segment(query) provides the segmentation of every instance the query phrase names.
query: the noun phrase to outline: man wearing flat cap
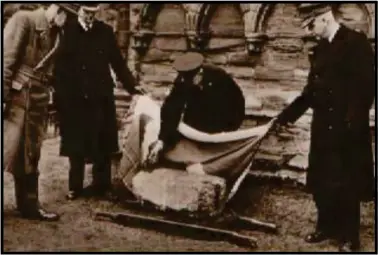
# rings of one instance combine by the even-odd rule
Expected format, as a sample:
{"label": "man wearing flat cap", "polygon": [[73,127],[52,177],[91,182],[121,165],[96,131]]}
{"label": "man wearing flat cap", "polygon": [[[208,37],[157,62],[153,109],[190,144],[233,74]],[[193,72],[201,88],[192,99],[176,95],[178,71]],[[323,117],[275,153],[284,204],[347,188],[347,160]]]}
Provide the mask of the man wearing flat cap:
{"label": "man wearing flat cap", "polygon": [[317,209],[317,223],[315,232],[306,236],[305,241],[315,243],[331,238],[337,239],[340,244],[339,248],[341,252],[358,250],[360,246],[359,236],[360,218],[360,202],[374,198],[374,184],[372,143],[369,125],[369,111],[374,100],[375,90],[374,56],[370,43],[365,35],[352,30],[337,22],[335,18],[338,14],[337,5],[333,4],[321,8],[310,14],[304,19],[303,27],[308,32],[321,38],[311,59],[311,66],[307,85],[299,96],[277,117],[277,126],[295,122],[310,106],[313,110],[313,118],[311,126],[311,141],[307,179],[307,188],[312,193]]}
{"label": "man wearing flat cap", "polygon": [[190,52],[176,58],[173,64],[174,69],[179,73],[174,83],[173,88],[163,104],[161,111],[161,125],[160,129],[159,140],[152,144],[148,159],[149,164],[155,163],[163,150],[167,150],[176,144],[180,136],[177,130],[178,125],[181,120],[186,124],[197,130],[207,133],[217,133],[237,130],[240,126],[244,118],[245,108],[245,100],[242,91],[229,74],[218,67],[210,65],[204,64],[204,58],[200,53]]}
{"label": "man wearing flat cap", "polygon": [[89,189],[92,195],[105,195],[110,189],[111,185],[110,166],[111,154],[118,151],[118,134],[116,118],[115,101],[113,91],[115,85],[111,76],[110,65],[126,90],[131,94],[139,94],[134,79],[120,51],[112,28],[106,24],[95,19],[96,12],[100,9],[97,3],[86,3],[81,4],[65,4],[66,8],[79,15],[64,27],[64,35],[61,48],[57,55],[54,74],[55,78],[56,103],[57,107],[61,134],[61,155],[69,157],[70,164],[69,177],[69,191],[66,197],[71,200],[76,198],[82,194],[85,162],[93,162],[93,182]]}
{"label": "man wearing flat cap", "polygon": [[20,10],[13,14],[7,22],[3,32],[3,102],[3,134],[4,138],[3,157],[3,169],[9,171],[13,174],[15,182],[15,191],[17,207],[22,217],[32,219],[55,221],[59,219],[58,214],[46,212],[39,204],[38,187],[39,172],[38,165],[40,157],[41,146],[43,141],[47,119],[47,113],[49,98],[49,70],[51,57],[55,54],[59,42],[58,35],[66,20],[66,11],[55,4],[32,11]]}

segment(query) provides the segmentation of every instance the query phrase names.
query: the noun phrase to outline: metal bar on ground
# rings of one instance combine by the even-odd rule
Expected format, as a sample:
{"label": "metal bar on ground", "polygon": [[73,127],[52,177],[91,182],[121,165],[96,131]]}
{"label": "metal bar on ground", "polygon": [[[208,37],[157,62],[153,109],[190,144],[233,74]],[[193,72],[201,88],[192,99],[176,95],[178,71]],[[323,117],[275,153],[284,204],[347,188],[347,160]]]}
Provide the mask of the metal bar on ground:
{"label": "metal bar on ground", "polygon": [[208,234],[213,239],[228,241],[242,246],[246,246],[250,248],[257,248],[257,239],[253,237],[240,234],[234,231],[202,226],[200,225],[161,219],[153,217],[145,216],[122,212],[123,213],[117,213],[101,212],[97,211],[99,212],[95,212],[95,219],[100,220],[111,220],[117,223],[128,226],[136,226],[145,228],[150,229],[168,231],[173,231],[177,234],[186,236],[189,234],[193,236],[192,234],[200,235],[203,234]]}

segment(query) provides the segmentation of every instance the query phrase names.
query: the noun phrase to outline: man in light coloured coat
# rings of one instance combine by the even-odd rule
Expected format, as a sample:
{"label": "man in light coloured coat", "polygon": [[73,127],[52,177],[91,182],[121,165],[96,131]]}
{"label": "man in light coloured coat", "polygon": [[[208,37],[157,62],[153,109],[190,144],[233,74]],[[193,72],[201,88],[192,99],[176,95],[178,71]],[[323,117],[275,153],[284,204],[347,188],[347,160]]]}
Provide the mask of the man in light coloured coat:
{"label": "man in light coloured coat", "polygon": [[3,169],[11,172],[14,177],[17,208],[23,218],[52,221],[60,219],[57,214],[47,212],[40,207],[38,196],[38,165],[41,147],[46,126],[47,110],[49,99],[48,76],[45,71],[50,59],[58,45],[58,36],[60,28],[64,25],[67,16],[64,10],[58,4],[51,4],[46,8],[42,7],[33,11],[19,10],[8,20],[3,32],[3,114],[4,134]]}

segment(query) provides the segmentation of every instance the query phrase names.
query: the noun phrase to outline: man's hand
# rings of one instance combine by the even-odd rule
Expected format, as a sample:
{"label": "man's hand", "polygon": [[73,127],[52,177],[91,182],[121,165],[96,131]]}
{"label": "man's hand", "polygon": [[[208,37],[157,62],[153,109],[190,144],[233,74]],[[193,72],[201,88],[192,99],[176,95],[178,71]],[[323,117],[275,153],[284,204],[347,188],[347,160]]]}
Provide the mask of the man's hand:
{"label": "man's hand", "polygon": [[187,166],[186,169],[187,172],[192,174],[205,175],[206,175],[206,173],[203,168],[203,165],[200,163],[195,163],[197,164],[192,164]]}
{"label": "man's hand", "polygon": [[144,165],[147,167],[151,166],[157,163],[159,159],[161,153],[164,147],[164,145],[163,141],[159,140],[158,140],[154,142],[149,146],[149,152],[147,158],[147,159]]}
{"label": "man's hand", "polygon": [[291,123],[287,123],[283,124],[278,121],[276,120],[278,119],[274,119],[269,131],[269,134],[277,136],[284,138],[285,137],[291,137],[291,136],[299,133],[300,132],[297,127],[293,124]]}

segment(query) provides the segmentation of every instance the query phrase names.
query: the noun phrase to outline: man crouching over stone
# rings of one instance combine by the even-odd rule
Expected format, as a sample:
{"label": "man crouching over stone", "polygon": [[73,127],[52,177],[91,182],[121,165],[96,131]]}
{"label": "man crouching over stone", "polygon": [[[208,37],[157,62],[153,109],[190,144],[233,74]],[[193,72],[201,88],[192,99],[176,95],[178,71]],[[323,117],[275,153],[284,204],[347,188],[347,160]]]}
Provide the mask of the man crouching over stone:
{"label": "man crouching over stone", "polygon": [[[157,140],[151,145],[147,159],[146,164],[148,166],[156,164],[162,151],[169,150],[178,140],[181,136],[177,130],[179,122],[182,121],[189,126],[199,131],[211,134],[216,133],[233,131],[239,129],[244,118],[245,108],[245,100],[242,92],[231,76],[221,69],[217,67],[204,64],[204,57],[198,53],[190,52],[178,57],[177,57],[173,64],[174,69],[179,73],[174,83],[173,89],[166,99],[161,109],[160,117],[161,121],[160,132]],[[186,167],[187,172],[203,173],[202,164],[193,164]]]}
{"label": "man crouching over stone", "polygon": [[129,117],[124,119],[125,123],[122,133],[122,157],[117,168],[117,172],[113,178],[113,182],[121,180],[120,188],[125,186],[132,191],[134,177],[141,171],[161,168],[184,169],[189,173],[213,175],[224,178],[231,182],[235,180],[250,162],[255,138],[261,133],[266,132],[260,128],[253,130],[238,130],[244,118],[245,106],[245,100],[241,89],[225,71],[219,68],[204,64],[204,58],[201,54],[190,52],[176,58],[173,65],[178,74],[171,91],[161,107],[147,96],[139,97],[130,108]]}

